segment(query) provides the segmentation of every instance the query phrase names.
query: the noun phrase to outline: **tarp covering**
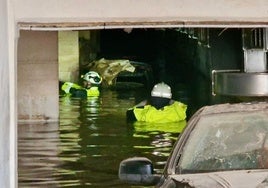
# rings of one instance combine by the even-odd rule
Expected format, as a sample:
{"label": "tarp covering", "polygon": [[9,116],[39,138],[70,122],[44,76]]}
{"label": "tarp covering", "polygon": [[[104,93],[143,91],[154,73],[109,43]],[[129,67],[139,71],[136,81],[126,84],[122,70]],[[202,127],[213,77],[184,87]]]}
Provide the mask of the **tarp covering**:
{"label": "tarp covering", "polygon": [[111,86],[115,84],[117,75],[121,72],[124,71],[134,72],[135,71],[135,67],[132,65],[131,64],[129,60],[122,59],[116,60],[108,60],[104,58],[102,58],[102,59],[91,62],[88,67],[89,67],[91,71],[95,71],[99,73],[101,76],[103,80],[103,86]]}

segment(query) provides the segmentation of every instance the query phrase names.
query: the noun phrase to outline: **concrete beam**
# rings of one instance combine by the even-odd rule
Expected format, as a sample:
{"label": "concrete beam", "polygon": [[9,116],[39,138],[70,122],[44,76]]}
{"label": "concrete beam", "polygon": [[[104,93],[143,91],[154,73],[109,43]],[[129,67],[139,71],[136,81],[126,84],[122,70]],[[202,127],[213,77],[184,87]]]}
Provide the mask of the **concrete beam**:
{"label": "concrete beam", "polygon": [[204,0],[200,1],[196,0],[181,1],[175,0],[142,0],[138,1],[134,0],[90,0],[86,1],[80,0],[57,0],[59,1],[49,0],[45,1],[39,0],[27,0],[25,1],[15,0],[16,20],[26,28],[25,23],[29,24],[28,30],[36,24],[45,23],[55,25],[59,24],[58,27],[64,28],[72,26],[86,29],[89,25],[93,28],[113,28],[122,26],[137,27],[161,27],[165,25],[174,26],[184,26],[207,25],[214,26],[231,27],[234,25],[241,26],[251,25],[260,26],[267,25],[268,19],[268,14],[267,10],[268,4],[268,0],[257,0],[253,1],[237,0],[236,1],[224,0],[213,1],[209,0]]}

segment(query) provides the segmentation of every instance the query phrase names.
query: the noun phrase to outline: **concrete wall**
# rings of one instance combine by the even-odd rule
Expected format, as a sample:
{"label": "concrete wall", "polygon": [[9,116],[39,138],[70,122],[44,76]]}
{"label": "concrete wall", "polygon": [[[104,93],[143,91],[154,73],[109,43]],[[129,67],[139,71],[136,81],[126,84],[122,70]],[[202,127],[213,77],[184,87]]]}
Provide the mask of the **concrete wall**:
{"label": "concrete wall", "polygon": [[8,28],[7,15],[7,11],[4,7],[8,6],[5,1],[0,1],[0,28],[1,26],[0,35],[0,41],[1,39],[0,48],[0,77],[0,89],[1,87],[0,93],[1,101],[0,118],[0,146],[1,150],[6,152],[1,152],[0,165],[0,176],[1,184],[4,187],[9,187],[10,185],[9,179],[6,176],[6,174],[10,174],[10,167],[8,162],[9,160],[9,156],[11,148],[8,141],[7,143],[6,140],[10,140],[10,134],[9,136],[10,128],[10,102],[9,71],[9,67],[8,46],[5,44],[8,44]]}
{"label": "concrete wall", "polygon": [[59,113],[58,101],[59,97],[58,88],[58,47],[57,32],[49,32],[27,31],[21,31],[18,43],[18,116],[19,120],[44,121],[58,121]]}
{"label": "concrete wall", "polygon": [[16,125],[17,120],[16,107],[16,84],[15,80],[16,76],[15,55],[16,51],[15,45],[16,41],[15,28],[14,13],[10,5],[10,1],[6,0],[2,0],[0,3],[0,57],[0,96],[1,100],[0,113],[0,174],[0,187],[6,188],[13,187],[17,187],[17,151],[16,144],[17,146]]}

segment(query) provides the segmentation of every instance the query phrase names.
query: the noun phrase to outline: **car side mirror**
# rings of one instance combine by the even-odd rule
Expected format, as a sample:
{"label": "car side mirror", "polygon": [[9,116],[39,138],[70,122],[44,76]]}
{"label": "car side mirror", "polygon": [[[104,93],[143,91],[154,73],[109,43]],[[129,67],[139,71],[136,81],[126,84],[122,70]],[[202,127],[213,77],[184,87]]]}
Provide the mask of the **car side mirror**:
{"label": "car side mirror", "polygon": [[154,185],[160,180],[160,176],[152,174],[154,170],[152,162],[148,159],[143,157],[132,157],[134,158],[129,158],[124,160],[120,163],[119,170],[119,179],[124,182],[129,184],[138,185]]}

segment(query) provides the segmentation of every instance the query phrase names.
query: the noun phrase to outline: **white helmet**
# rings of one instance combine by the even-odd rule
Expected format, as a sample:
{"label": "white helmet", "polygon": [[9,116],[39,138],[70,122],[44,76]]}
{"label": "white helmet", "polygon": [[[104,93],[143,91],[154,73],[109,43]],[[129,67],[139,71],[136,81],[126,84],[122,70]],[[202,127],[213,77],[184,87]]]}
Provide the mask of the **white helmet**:
{"label": "white helmet", "polygon": [[80,77],[87,81],[93,84],[100,84],[102,82],[102,78],[101,77],[97,72],[93,71],[90,71],[84,75],[83,75]]}
{"label": "white helmet", "polygon": [[170,86],[169,86],[166,84],[162,82],[157,84],[153,87],[153,88],[151,92],[151,96],[154,97],[158,97],[171,99],[172,97],[171,89]]}

